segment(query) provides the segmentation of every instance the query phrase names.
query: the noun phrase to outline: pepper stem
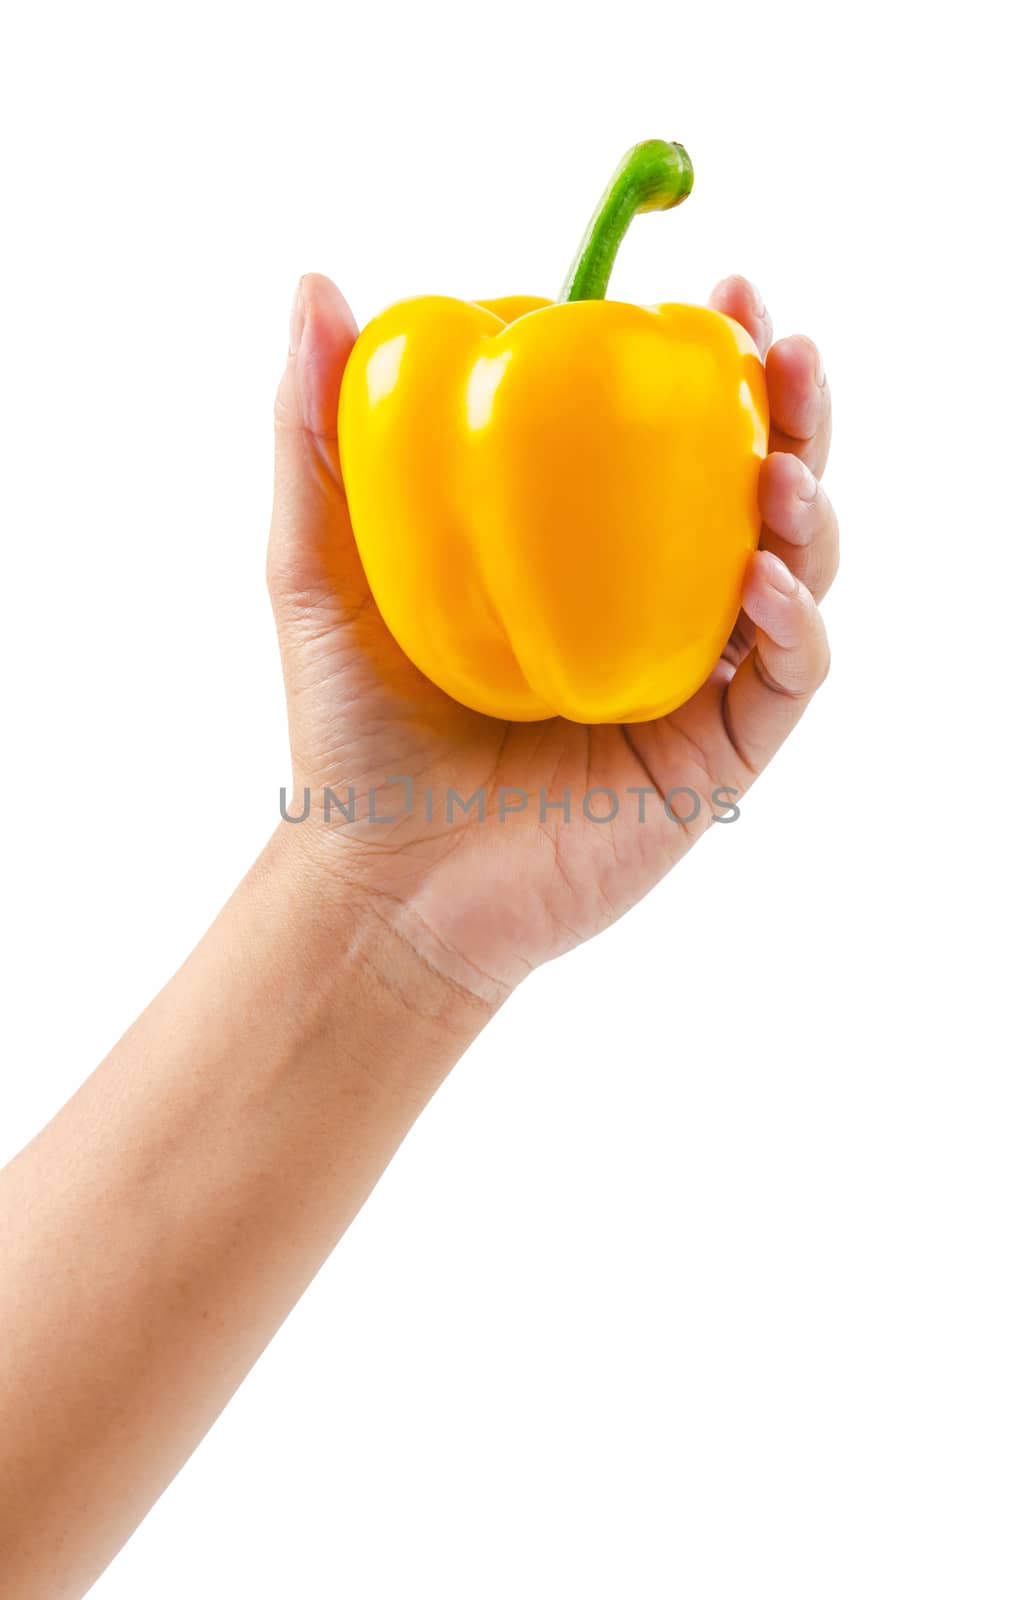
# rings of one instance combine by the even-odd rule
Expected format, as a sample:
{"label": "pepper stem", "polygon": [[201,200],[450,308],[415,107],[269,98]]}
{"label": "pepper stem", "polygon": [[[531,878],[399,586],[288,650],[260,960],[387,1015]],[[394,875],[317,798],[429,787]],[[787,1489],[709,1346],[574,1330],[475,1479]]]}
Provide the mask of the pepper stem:
{"label": "pepper stem", "polygon": [[590,222],[559,298],[561,302],[604,298],[618,249],[634,216],[640,212],[669,209],[688,197],[693,183],[693,168],[687,153],[681,145],[661,140],[648,140],[636,145],[623,157]]}

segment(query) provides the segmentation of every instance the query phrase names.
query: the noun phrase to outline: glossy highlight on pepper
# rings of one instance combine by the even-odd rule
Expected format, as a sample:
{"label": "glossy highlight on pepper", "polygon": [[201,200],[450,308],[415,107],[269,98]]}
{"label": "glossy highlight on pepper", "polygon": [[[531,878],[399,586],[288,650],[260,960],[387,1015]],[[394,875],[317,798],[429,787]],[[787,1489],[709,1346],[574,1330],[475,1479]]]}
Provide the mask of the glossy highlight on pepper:
{"label": "glossy highlight on pepper", "polygon": [[339,421],[341,463],[355,537],[378,608],[404,652],[430,679],[463,704],[494,717],[526,721],[560,715],[581,723],[630,722],[658,717],[683,703],[707,679],[735,624],[746,563],[758,541],[757,476],[767,446],[768,410],[763,367],[751,338],[734,320],[707,308],[678,304],[643,307],[603,299],[616,251],[635,213],[678,205],[692,187],[692,166],[680,145],[647,140],[625,156],[595,213],[558,302],[520,296],[475,303],[429,295],[398,303],[366,326],[352,350],[342,384]]}

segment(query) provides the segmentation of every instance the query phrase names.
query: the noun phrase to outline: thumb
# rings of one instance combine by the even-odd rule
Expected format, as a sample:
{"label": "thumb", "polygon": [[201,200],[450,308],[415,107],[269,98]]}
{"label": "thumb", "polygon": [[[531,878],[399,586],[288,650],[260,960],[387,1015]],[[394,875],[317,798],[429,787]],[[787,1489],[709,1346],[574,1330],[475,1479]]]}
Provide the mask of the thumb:
{"label": "thumb", "polygon": [[275,402],[275,484],[268,557],[268,583],[276,610],[318,604],[326,599],[340,607],[342,596],[358,592],[365,581],[354,545],[341,478],[337,429],[338,401],[344,368],[357,334],[356,323],[340,291],[328,278],[311,273],[300,280],[292,307],[288,357]]}

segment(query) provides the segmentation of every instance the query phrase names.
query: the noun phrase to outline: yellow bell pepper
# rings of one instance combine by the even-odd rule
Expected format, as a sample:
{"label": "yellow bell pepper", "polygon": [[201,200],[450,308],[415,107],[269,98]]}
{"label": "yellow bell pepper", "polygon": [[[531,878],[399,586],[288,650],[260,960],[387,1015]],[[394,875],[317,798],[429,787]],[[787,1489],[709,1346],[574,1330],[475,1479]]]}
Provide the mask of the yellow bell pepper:
{"label": "yellow bell pepper", "polygon": [[353,347],[342,383],[339,418],[340,457],[354,533],[373,596],[395,639],[423,674],[464,705],[493,716],[526,722],[558,715],[583,723],[640,721],[665,714],[687,700],[710,674],[735,624],[746,563],[758,540],[757,474],[768,443],[768,408],[763,367],[752,339],[735,321],[713,310],[679,303],[646,308],[603,299],[618,245],[637,211],[673,207],[691,191],[693,169],[681,145],[649,140],[627,153],[594,216],[558,303],[526,296],[475,303],[431,295],[400,302],[368,324]]}

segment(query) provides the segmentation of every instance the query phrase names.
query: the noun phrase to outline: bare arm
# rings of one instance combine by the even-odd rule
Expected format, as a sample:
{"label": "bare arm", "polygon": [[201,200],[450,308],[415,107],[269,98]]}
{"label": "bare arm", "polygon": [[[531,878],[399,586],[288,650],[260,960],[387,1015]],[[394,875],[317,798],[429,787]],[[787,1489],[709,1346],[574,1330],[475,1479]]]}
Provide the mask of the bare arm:
{"label": "bare arm", "polygon": [[[708,826],[707,806],[692,827],[672,823],[659,798],[670,789],[745,791],[801,717],[826,673],[829,652],[818,603],[837,570],[837,523],[819,481],[830,443],[830,397],[816,348],[797,336],[772,345],[769,317],[744,279],[725,280],[713,302],[749,328],[765,358],[774,427],[759,486],[764,542],[747,574],[740,620],[708,683],[674,715],[628,728],[499,723],[457,706],[417,672],[396,647],[371,597],[356,549],[340,473],[336,407],[355,322],[333,283],[310,276],[300,284],[277,406],[276,483],[268,571],[286,683],[295,791],[312,797],[305,826],[282,828],[189,961],[70,1103],[0,1177],[0,1579],[4,1600],[70,1600],[86,1590],[197,1444],[353,1217],[423,1105],[484,1022],[527,972],[600,930],[647,892]],[[580,798],[594,786],[654,797],[642,816],[629,805],[604,828],[585,819]],[[384,827],[359,817],[327,824],[326,791],[378,795]],[[494,792],[531,797],[505,827],[495,820]],[[488,796],[488,824],[482,812],[442,809],[447,793]],[[407,782],[435,796],[432,812],[403,803]],[[551,798],[550,823],[540,822],[539,796]],[[572,791],[574,822],[561,820]]]}
{"label": "bare arm", "polygon": [[0,1316],[0,1587],[8,1600],[79,1596],[93,1582],[199,1442],[354,1216],[429,1096],[485,1020],[489,1009],[436,977],[371,911],[366,899],[312,870],[291,829],[281,830],[188,961],[66,1107],[0,1175],[0,1280],[4,1286]]}

